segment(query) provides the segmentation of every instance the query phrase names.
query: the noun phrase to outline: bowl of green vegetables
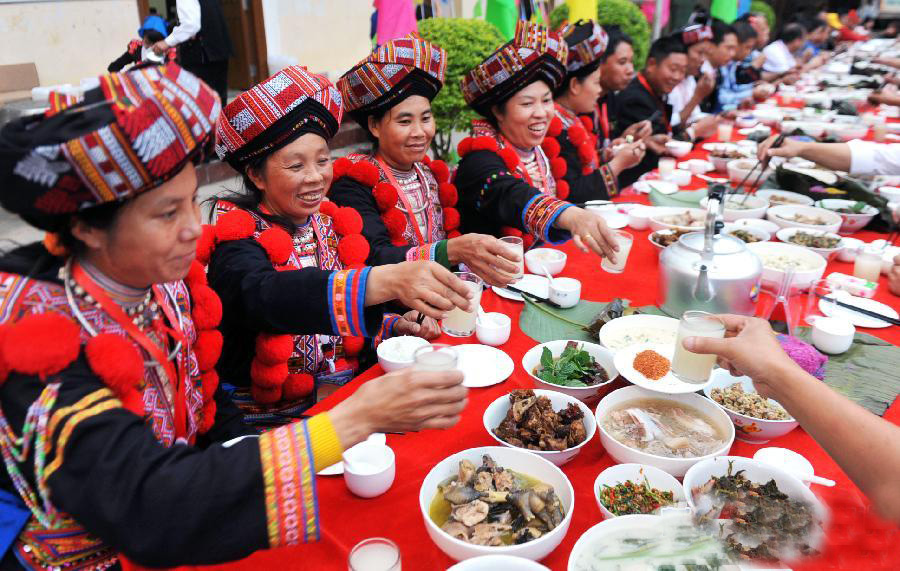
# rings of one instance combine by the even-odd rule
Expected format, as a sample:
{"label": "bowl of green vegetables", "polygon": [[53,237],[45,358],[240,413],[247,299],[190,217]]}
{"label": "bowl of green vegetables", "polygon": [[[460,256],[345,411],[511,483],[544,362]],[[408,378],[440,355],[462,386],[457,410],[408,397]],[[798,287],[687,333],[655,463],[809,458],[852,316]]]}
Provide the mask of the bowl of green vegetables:
{"label": "bowl of green vegetables", "polygon": [[617,378],[619,374],[614,364],[613,352],[600,345],[588,342],[568,340],[557,340],[535,346],[523,356],[522,365],[525,370],[533,379],[535,388],[558,391],[583,401],[594,399],[607,393],[613,380]]}

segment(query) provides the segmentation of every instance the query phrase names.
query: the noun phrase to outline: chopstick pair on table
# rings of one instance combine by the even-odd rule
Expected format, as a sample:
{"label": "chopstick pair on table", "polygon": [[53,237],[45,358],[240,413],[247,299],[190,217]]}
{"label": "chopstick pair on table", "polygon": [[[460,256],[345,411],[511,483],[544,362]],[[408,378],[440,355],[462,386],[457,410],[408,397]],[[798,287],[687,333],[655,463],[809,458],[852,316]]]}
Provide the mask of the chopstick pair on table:
{"label": "chopstick pair on table", "polygon": [[[743,187],[746,182],[757,168],[760,168],[760,171],[753,183],[744,194],[742,205],[746,200],[747,197],[754,193],[760,182],[760,179],[765,172],[765,167],[763,164],[763,159],[758,159],[756,163],[747,174],[744,178],[735,188],[732,194],[736,194],[738,190]],[[782,145],[785,139],[785,134],[780,134],[773,142],[769,148],[776,148]],[[766,160],[766,165],[769,163]]]}
{"label": "chopstick pair on table", "polygon": [[895,318],[881,314],[877,312],[867,309],[848,303],[840,301],[834,298],[819,294],[818,297],[843,308],[849,309],[870,317],[881,320],[892,325],[900,325],[900,319]]}

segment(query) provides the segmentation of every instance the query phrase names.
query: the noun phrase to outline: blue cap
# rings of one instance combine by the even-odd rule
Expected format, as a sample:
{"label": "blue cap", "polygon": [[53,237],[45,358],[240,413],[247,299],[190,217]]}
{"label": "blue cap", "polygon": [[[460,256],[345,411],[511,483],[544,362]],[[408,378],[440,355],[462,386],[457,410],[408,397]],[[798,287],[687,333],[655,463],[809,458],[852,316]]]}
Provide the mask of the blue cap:
{"label": "blue cap", "polygon": [[152,14],[145,19],[142,26],[138,30],[138,36],[143,37],[145,32],[149,30],[156,30],[164,37],[168,36],[168,33],[165,21],[161,16]]}

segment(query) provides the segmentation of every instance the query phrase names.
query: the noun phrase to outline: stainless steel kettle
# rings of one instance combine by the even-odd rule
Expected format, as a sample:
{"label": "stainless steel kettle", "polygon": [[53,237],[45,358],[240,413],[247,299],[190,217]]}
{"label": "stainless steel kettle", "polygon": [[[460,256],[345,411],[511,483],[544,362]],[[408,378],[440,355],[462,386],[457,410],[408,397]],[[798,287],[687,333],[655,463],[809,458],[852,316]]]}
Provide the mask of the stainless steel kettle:
{"label": "stainless steel kettle", "polygon": [[701,310],[718,313],[754,314],[758,298],[762,268],[759,258],[751,252],[739,238],[719,233],[723,227],[725,185],[714,185],[710,188],[704,232],[693,232],[681,236],[677,242],[664,249],[660,257],[660,272],[658,303],[663,310],[672,316],[680,317],[685,310]]}

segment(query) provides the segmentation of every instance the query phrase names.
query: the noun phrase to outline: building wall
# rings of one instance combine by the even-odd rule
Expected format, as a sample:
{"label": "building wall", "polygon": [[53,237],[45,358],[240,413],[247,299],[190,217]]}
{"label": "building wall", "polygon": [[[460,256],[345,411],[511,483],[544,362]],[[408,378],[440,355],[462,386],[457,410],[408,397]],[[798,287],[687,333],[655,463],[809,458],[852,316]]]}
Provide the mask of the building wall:
{"label": "building wall", "polygon": [[266,27],[266,37],[271,73],[283,65],[277,65],[281,58],[287,58],[285,63],[299,63],[318,73],[327,73],[328,77],[334,80],[368,54],[372,47],[369,37],[372,8],[370,0],[263,0],[264,19]]}
{"label": "building wall", "polygon": [[129,40],[135,37],[139,24],[136,0],[70,0],[24,3],[0,3],[0,64],[35,63],[41,85],[52,85],[70,83],[77,85],[81,79],[102,74],[110,62],[123,53]]}

